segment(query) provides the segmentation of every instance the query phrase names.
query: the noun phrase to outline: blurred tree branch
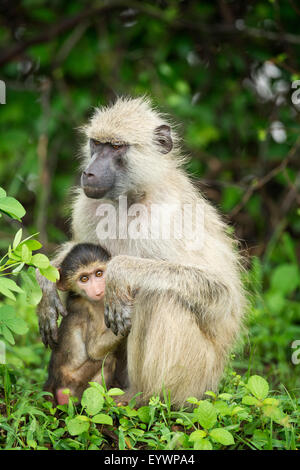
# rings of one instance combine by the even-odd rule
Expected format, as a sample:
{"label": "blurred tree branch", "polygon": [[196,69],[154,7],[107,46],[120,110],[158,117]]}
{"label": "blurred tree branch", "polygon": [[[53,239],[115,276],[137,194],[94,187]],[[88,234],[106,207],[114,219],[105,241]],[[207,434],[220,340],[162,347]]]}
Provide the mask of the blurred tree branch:
{"label": "blurred tree branch", "polygon": [[164,9],[157,8],[152,5],[135,1],[118,0],[103,4],[101,7],[86,9],[50,27],[44,28],[44,31],[31,38],[17,42],[11,46],[8,44],[3,47],[0,53],[0,65],[7,63],[26,51],[31,46],[51,41],[57,37],[89,19],[101,14],[108,13],[123,8],[132,9],[161,21],[167,24],[169,28],[180,30],[185,29],[197,32],[207,36],[215,34],[222,35],[244,35],[250,38],[260,39],[300,45],[300,36],[291,33],[287,33],[268,31],[253,27],[249,27],[245,25],[238,27],[234,23],[230,22],[214,25],[205,25],[196,19],[187,21],[170,18],[166,13]]}

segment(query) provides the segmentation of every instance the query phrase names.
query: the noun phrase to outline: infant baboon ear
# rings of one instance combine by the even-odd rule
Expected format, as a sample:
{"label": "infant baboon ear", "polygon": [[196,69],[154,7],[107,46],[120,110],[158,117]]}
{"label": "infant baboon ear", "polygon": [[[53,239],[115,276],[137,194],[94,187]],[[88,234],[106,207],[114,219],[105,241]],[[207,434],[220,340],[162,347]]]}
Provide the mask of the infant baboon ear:
{"label": "infant baboon ear", "polygon": [[62,279],[62,269],[60,268],[58,268],[59,273],[60,277],[59,280],[56,281],[56,285],[57,289],[61,290],[62,291],[66,291],[68,290],[66,285],[65,284],[65,280]]}
{"label": "infant baboon ear", "polygon": [[173,143],[171,135],[171,130],[170,126],[164,124],[157,127],[154,132],[155,136],[154,139],[155,143],[159,145],[161,153],[166,154],[170,152],[171,151],[173,147]]}

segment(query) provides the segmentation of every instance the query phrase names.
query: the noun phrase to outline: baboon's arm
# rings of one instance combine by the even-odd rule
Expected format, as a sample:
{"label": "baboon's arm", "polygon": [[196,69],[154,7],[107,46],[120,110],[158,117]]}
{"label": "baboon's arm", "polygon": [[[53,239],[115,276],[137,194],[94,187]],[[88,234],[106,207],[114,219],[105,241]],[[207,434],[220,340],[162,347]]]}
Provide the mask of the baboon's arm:
{"label": "baboon's arm", "polygon": [[[41,275],[37,269],[36,272],[36,278],[42,290],[43,294],[42,298],[38,306],[37,311],[39,322],[39,327],[42,340],[46,347],[49,345],[52,349],[58,338],[58,332],[57,323],[58,315],[66,316],[68,314],[62,304],[56,288],[56,284],[50,281]],[[67,254],[75,244],[75,242],[68,242],[63,245],[58,253],[52,261],[53,266],[58,267]]]}
{"label": "baboon's arm", "polygon": [[201,322],[205,317],[205,321],[210,321],[216,313],[218,305],[222,302],[225,308],[231,308],[228,304],[230,297],[228,287],[219,278],[216,272],[208,272],[200,267],[176,264],[166,261],[145,259],[122,255],[113,258],[108,264],[106,273],[105,306],[105,323],[116,334],[120,333],[124,335],[129,333],[131,325],[131,315],[134,298],[136,292],[152,295],[167,295],[172,299],[179,302],[196,316],[197,321]]}

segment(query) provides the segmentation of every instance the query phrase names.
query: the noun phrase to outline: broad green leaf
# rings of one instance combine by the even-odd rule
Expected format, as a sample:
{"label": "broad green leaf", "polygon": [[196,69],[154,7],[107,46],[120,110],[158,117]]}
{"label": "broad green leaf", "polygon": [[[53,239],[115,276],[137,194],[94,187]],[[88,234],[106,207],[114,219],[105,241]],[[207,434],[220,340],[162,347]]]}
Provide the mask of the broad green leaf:
{"label": "broad green leaf", "polygon": [[211,391],[207,391],[206,393],[205,391],[205,395],[210,396],[214,398],[216,398],[216,394],[215,393]]}
{"label": "broad green leaf", "polygon": [[259,403],[259,399],[258,401],[257,398],[254,397],[249,395],[247,395],[242,398],[242,403],[248,405],[256,405]]}
{"label": "broad green leaf", "polygon": [[14,238],[13,245],[13,249],[14,251],[19,244],[22,238],[22,227],[16,234]]}
{"label": "broad green leaf", "polygon": [[52,282],[56,282],[59,278],[59,273],[58,269],[53,266],[49,265],[49,267],[45,269],[39,268],[39,270],[41,274],[42,275]]}
{"label": "broad green leaf", "polygon": [[272,406],[268,405],[262,407],[264,415],[270,418],[277,423],[285,427],[290,427],[289,418],[289,416],[284,413],[281,409],[276,406]]}
{"label": "broad green leaf", "polygon": [[221,393],[219,396],[220,399],[227,401],[231,399],[232,398],[232,394],[226,393]]}
{"label": "broad green leaf", "polygon": [[274,271],[271,276],[271,286],[274,291],[283,292],[281,293],[287,294],[293,292],[296,288],[296,287],[300,285],[300,280],[299,269],[296,264],[284,264],[277,267]]}
{"label": "broad green leaf", "polygon": [[193,397],[188,397],[186,401],[192,404],[199,404],[199,400],[197,398]]}
{"label": "broad green leaf", "polygon": [[194,443],[194,449],[197,450],[212,450],[213,448],[211,442],[210,443],[209,439],[206,438],[204,439],[199,440]]}
{"label": "broad green leaf", "polygon": [[217,418],[217,416],[216,411],[211,403],[207,401],[203,400],[202,402],[201,400],[199,405],[193,412],[197,420],[204,429],[209,429],[213,427],[216,422]]}
{"label": "broad green leaf", "polygon": [[104,398],[102,394],[95,388],[94,387],[90,387],[84,391],[81,402],[82,406],[86,408],[86,412],[90,415],[94,415],[98,413],[98,412],[102,410],[104,402]]}
{"label": "broad green leaf", "polygon": [[11,197],[0,197],[0,211],[2,211],[10,216],[19,220],[24,216],[26,212],[23,206],[15,199]]}
{"label": "broad green leaf", "polygon": [[8,289],[3,285],[2,285],[0,281],[0,294],[2,294],[7,297],[11,299],[12,300],[16,301],[16,298],[14,294]]}
{"label": "broad green leaf", "polygon": [[247,387],[250,391],[256,398],[260,400],[264,400],[267,396],[269,391],[269,386],[267,381],[263,378],[257,375],[253,375],[255,376],[251,376],[249,380],[248,379]]}
{"label": "broad green leaf", "polygon": [[79,416],[76,416],[76,417],[67,421],[67,429],[71,436],[74,436],[79,435],[89,430],[90,425],[89,421],[85,421],[81,420]]}
{"label": "broad green leaf", "polygon": [[50,262],[48,258],[43,254],[39,253],[32,256],[31,263],[38,268],[45,270],[50,266]]}
{"label": "broad green leaf", "polygon": [[217,412],[222,416],[231,415],[231,409],[227,403],[221,400],[218,400],[214,403],[214,407]]}
{"label": "broad green leaf", "polygon": [[14,273],[15,274],[20,272],[23,268],[25,264],[26,263],[21,263],[15,267],[12,271],[12,273]]}
{"label": "broad green leaf", "polygon": [[111,425],[113,424],[113,420],[112,419],[109,415],[103,414],[98,414],[94,416],[91,419],[92,422],[98,424],[102,424]]}
{"label": "broad green leaf", "polygon": [[26,294],[26,301],[31,305],[37,305],[40,301],[42,297],[42,291],[36,279],[36,275],[35,270],[32,266],[26,271],[21,272],[21,277],[24,284],[24,290]]}
{"label": "broad green leaf", "polygon": [[223,445],[230,445],[234,444],[234,439],[231,433],[225,429],[221,428],[215,428],[210,431],[210,437],[215,441]]}
{"label": "broad green leaf", "polygon": [[1,186],[0,189],[0,198],[6,197],[6,192]]}
{"label": "broad green leaf", "polygon": [[137,410],[137,414],[139,418],[143,423],[147,424],[149,423],[151,418],[150,413],[150,407],[148,406],[142,406]]}
{"label": "broad green leaf", "polygon": [[9,328],[14,332],[18,334],[25,334],[28,330],[28,328],[24,320],[16,316],[16,315],[15,311],[13,307],[8,305],[4,305],[0,307],[0,324],[5,325]]}
{"label": "broad green leaf", "polygon": [[112,388],[108,390],[108,395],[111,396],[123,395],[124,393],[125,392],[118,388]]}
{"label": "broad green leaf", "polygon": [[34,251],[39,250],[42,246],[42,245],[39,241],[31,239],[27,240],[22,241],[20,245],[22,246],[25,245],[27,246],[29,250]]}
{"label": "broad green leaf", "polygon": [[26,244],[24,245],[22,245],[21,258],[23,263],[29,264],[31,261],[32,257],[32,253],[31,251]]}
{"label": "broad green leaf", "polygon": [[263,402],[264,405],[269,405],[278,406],[280,402],[278,399],[272,398],[266,398]]}
{"label": "broad green leaf", "polygon": [[14,292],[21,293],[25,292],[16,284],[16,282],[11,279],[7,278],[8,277],[1,276],[0,279],[0,286],[3,286],[8,289]]}
{"label": "broad green leaf", "polygon": [[206,437],[206,432],[202,430],[196,430],[190,434],[189,439],[191,442],[195,442],[201,440],[205,437]]}
{"label": "broad green leaf", "polygon": [[13,336],[11,332],[7,327],[6,325],[2,324],[1,327],[2,333],[6,341],[13,345],[15,344],[15,341]]}
{"label": "broad green leaf", "polygon": [[105,394],[105,390],[103,386],[97,382],[89,382],[89,385],[94,388],[95,388],[103,395]]}

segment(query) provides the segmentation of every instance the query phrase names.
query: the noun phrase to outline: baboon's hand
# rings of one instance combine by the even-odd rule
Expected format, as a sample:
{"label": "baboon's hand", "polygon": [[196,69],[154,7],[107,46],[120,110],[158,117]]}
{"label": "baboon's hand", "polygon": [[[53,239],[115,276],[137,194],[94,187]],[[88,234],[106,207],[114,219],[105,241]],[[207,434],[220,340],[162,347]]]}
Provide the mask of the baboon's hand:
{"label": "baboon's hand", "polygon": [[43,293],[43,296],[37,308],[37,312],[39,319],[39,327],[42,340],[46,347],[49,345],[51,349],[53,348],[58,339],[58,332],[57,323],[58,315],[66,316],[67,314],[61,302],[57,292],[56,285],[42,276],[37,272],[36,276]]}
{"label": "baboon's hand", "polygon": [[105,311],[104,317],[106,326],[112,330],[115,335],[122,334],[120,335],[125,336],[129,334],[131,327],[131,319],[133,302],[133,298],[130,292],[129,288],[124,288],[112,279],[106,279],[105,295],[104,299]]}

